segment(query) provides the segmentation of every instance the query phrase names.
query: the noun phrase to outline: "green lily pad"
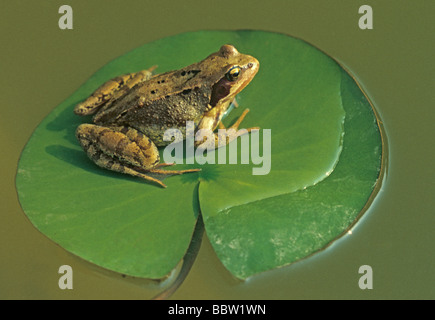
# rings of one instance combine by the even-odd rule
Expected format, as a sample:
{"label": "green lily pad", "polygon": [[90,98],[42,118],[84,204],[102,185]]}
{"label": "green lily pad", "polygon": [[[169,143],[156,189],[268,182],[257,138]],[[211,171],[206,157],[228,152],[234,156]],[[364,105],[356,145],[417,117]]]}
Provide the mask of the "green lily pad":
{"label": "green lily pad", "polygon": [[[354,224],[371,197],[378,182],[382,160],[382,142],[377,122],[370,105],[354,81],[346,72],[342,71],[341,88],[341,95],[346,116],[344,127],[343,149],[338,164],[328,178],[310,187],[264,199],[245,203],[241,205],[220,209],[220,202],[209,201],[212,187],[200,185],[200,203],[208,236],[217,254],[227,269],[240,278],[246,278],[260,272],[286,265],[308,256],[330,244]],[[218,198],[222,194],[214,191],[213,196]]]}
{"label": "green lily pad", "polygon": [[[17,172],[17,188],[21,205],[32,223],[44,234],[69,251],[102,267],[129,275],[148,278],[161,278],[168,274],[184,256],[190,243],[199,212],[203,215],[206,232],[217,254],[227,269],[239,278],[246,278],[256,273],[288,264],[307,256],[329,244],[353,224],[368,201],[379,179],[382,157],[382,142],[375,115],[369,103],[352,78],[333,60],[305,42],[285,35],[259,31],[202,31],[181,34],[143,45],[104,66],[70,97],[47,116],[35,131],[22,153]],[[74,105],[85,98],[102,83],[117,75],[140,70],[158,64],[158,72],[177,69],[198,61],[215,51],[224,43],[234,44],[240,52],[252,55],[260,61],[260,71],[249,86],[237,96],[239,108],[232,111],[224,120],[225,125],[231,124],[245,108],[251,109],[241,127],[261,126],[260,135],[251,134],[240,138],[225,149],[228,155],[235,148],[239,155],[238,164],[206,164],[199,173],[171,177],[165,180],[168,188],[163,189],[134,178],[102,169],[93,164],[81,149],[73,134],[77,126],[85,121],[71,113]],[[242,140],[259,138],[260,162],[241,164]],[[176,169],[195,167],[200,165],[177,164]],[[261,174],[253,175],[253,169],[262,169]],[[210,157],[218,157],[219,150],[210,153]],[[269,144],[265,129],[271,129]],[[270,169],[268,162],[268,146],[270,146]]]}

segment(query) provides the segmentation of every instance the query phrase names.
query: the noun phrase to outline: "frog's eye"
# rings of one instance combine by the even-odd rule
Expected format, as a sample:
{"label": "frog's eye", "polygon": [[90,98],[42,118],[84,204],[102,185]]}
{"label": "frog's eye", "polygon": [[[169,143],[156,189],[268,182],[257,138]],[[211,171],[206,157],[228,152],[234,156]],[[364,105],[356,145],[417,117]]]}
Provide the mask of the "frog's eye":
{"label": "frog's eye", "polygon": [[234,66],[226,73],[226,77],[229,81],[233,81],[237,80],[238,76],[240,75],[241,69],[239,66]]}

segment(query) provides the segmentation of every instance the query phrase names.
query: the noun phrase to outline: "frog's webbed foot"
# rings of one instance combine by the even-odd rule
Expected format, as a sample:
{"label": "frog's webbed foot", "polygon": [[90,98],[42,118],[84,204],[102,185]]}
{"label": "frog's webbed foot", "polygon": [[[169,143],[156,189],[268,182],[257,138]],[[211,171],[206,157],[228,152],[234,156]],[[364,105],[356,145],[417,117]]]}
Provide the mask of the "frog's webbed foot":
{"label": "frog's webbed foot", "polygon": [[[215,134],[215,140],[217,135],[218,141],[214,142],[216,143],[218,148],[219,147],[225,146],[238,137],[248,133],[254,130],[258,130],[261,128],[257,127],[253,127],[241,129],[239,131],[239,127],[241,123],[247,114],[250,111],[247,107],[240,116],[235,122],[235,123],[228,128],[226,128],[226,132],[225,136],[221,137],[219,137],[219,133]],[[225,129],[225,126],[224,126],[221,121],[219,128],[221,129]]]}
{"label": "frog's webbed foot", "polygon": [[149,69],[134,73],[127,74],[116,77],[104,83],[84,101],[75,106],[74,113],[78,115],[88,115],[93,114],[99,110],[104,105],[120,97],[137,84],[146,81],[152,77],[152,71],[158,66],[154,66]]}
{"label": "frog's webbed foot", "polygon": [[[248,108],[243,111],[243,112],[233,125],[228,128],[228,129],[232,129],[236,131],[240,130],[238,128],[245,117],[250,110]],[[251,128],[242,129],[247,131],[244,133],[250,132],[254,130],[258,130],[261,128],[257,127],[249,127]],[[244,134],[243,132],[242,134]],[[239,134],[238,136],[240,136]]]}
{"label": "frog's webbed foot", "polygon": [[[219,122],[218,129],[226,129],[224,136],[220,136],[219,133],[214,133],[214,147],[217,148],[227,145],[238,137],[248,133],[255,130],[259,130],[259,127],[252,127],[238,130],[241,123],[247,114],[250,110],[246,108],[234,124],[227,128],[226,128],[222,122]],[[194,143],[199,148],[207,148],[211,142],[207,142],[206,137],[205,139]]]}
{"label": "frog's webbed foot", "polygon": [[124,127],[106,127],[90,124],[82,124],[77,128],[76,135],[82,147],[87,153],[90,159],[94,161],[99,166],[114,171],[139,177],[157,184],[163,187],[167,187],[160,180],[147,174],[164,174],[171,175],[197,171],[198,169],[176,171],[155,169],[161,167],[159,164],[160,158],[158,150],[154,143],[147,137],[135,129]]}

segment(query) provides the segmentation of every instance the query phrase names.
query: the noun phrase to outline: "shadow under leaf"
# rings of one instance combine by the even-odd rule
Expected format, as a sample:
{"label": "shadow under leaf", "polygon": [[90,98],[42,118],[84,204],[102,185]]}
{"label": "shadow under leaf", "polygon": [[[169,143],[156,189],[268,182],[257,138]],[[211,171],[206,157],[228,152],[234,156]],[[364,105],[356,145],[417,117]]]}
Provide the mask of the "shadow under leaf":
{"label": "shadow under leaf", "polygon": [[74,114],[73,112],[74,106],[78,103],[77,102],[69,103],[67,107],[57,114],[55,118],[45,126],[47,130],[57,132],[66,131],[64,137],[67,141],[72,143],[77,144],[77,141],[75,137],[75,133],[76,129],[80,124],[85,123],[92,123],[92,116],[81,117]]}
{"label": "shadow under leaf", "polygon": [[123,174],[107,170],[98,166],[92,162],[82,150],[78,150],[60,145],[51,145],[46,147],[46,152],[52,156],[60,160],[68,163],[89,172],[102,176],[113,177],[114,175],[118,178],[130,181],[143,182],[141,179]]}

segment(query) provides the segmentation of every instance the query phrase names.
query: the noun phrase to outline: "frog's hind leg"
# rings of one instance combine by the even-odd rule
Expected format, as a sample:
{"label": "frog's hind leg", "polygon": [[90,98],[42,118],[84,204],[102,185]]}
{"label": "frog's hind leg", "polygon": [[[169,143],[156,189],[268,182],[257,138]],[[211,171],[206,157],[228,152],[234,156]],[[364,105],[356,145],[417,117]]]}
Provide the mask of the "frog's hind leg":
{"label": "frog's hind leg", "polygon": [[76,135],[82,147],[87,153],[89,158],[95,162],[98,166],[114,171],[139,177],[157,184],[163,187],[167,187],[160,180],[147,174],[166,174],[170,175],[188,172],[199,171],[196,169],[192,170],[170,171],[158,169],[160,158],[158,150],[154,143],[146,136],[134,129],[125,127],[106,127],[90,124],[82,124],[77,128]]}
{"label": "frog's hind leg", "polygon": [[74,113],[78,115],[88,115],[93,114],[99,110],[102,106],[126,93],[130,89],[137,84],[146,81],[152,77],[152,72],[156,67],[155,65],[149,69],[134,73],[127,74],[116,77],[106,82],[95,91],[84,101],[75,106]]}
{"label": "frog's hind leg", "polygon": [[92,145],[87,154],[91,153],[92,155],[91,159],[99,166],[103,168],[111,170],[116,172],[123,173],[138,177],[157,184],[162,187],[166,189],[166,185],[160,180],[145,174],[131,168],[116,161],[112,158],[104,153],[100,152]]}
{"label": "frog's hind leg", "polygon": [[[135,130],[121,127],[113,128],[108,128],[91,124],[82,124],[77,128],[76,135],[82,147],[93,162],[99,166],[106,169],[139,177],[157,184],[163,187],[167,187],[161,181],[142,172],[152,168],[159,163],[159,155],[156,146],[144,136]],[[137,140],[137,144],[134,140]]]}

